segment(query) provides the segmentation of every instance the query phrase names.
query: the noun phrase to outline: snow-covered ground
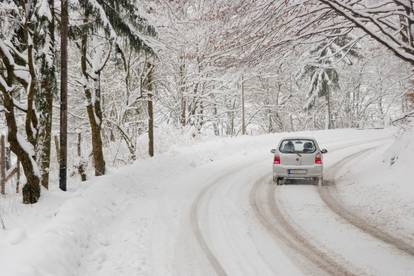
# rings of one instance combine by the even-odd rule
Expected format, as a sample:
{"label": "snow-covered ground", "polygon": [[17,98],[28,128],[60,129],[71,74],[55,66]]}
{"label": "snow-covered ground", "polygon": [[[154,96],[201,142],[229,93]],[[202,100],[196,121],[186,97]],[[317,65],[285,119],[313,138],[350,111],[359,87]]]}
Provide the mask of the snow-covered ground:
{"label": "snow-covered ground", "polygon": [[361,217],[377,227],[394,234],[407,241],[414,246],[414,205],[413,201],[414,195],[414,143],[412,143],[414,136],[414,129],[411,129],[399,136],[396,141],[392,143],[385,143],[370,153],[359,157],[351,163],[346,164],[338,174],[339,184],[337,187],[338,197],[342,200],[344,205],[351,210],[361,215]]}
{"label": "snow-covered ground", "polygon": [[[137,161],[133,165],[112,171],[109,175],[81,183],[73,184],[68,192],[64,193],[54,188],[43,192],[41,202],[30,207],[20,204],[18,199],[10,195],[0,200],[0,211],[7,229],[0,231],[0,261],[1,275],[212,275],[281,275],[320,274],[328,270],[322,266],[336,265],[356,274],[410,275],[414,273],[414,258],[360,230],[330,210],[321,199],[316,186],[294,185],[275,188],[275,201],[281,210],[281,216],[292,224],[292,228],[309,241],[303,241],[273,221],[272,210],[267,210],[261,193],[266,196],[269,182],[272,156],[269,151],[283,134],[252,137],[220,138],[189,146],[175,147],[151,159]],[[316,136],[321,146],[330,150],[325,159],[328,174],[333,173],[329,168],[345,157],[358,152],[364,153],[335,169],[337,197],[352,210],[390,231],[409,237],[413,230],[413,204],[411,200],[414,190],[410,186],[409,164],[413,163],[414,157],[405,152],[414,153],[413,148],[385,150],[394,142],[395,129],[380,130],[340,130],[308,132],[303,134]],[[316,261],[306,254],[315,248],[325,254],[332,252],[332,261],[327,259],[315,266]],[[400,153],[397,163],[390,167],[387,160],[396,152]],[[257,184],[258,190],[257,197],[252,194]],[[263,222],[257,211],[263,211]],[[379,259],[382,265],[375,266]],[[352,246],[348,240],[356,241]]]}

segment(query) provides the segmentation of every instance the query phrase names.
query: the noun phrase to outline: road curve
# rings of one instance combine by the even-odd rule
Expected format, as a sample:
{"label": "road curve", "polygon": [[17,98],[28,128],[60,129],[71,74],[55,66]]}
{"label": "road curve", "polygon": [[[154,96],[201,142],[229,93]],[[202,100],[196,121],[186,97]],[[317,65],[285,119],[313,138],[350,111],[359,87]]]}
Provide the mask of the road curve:
{"label": "road curve", "polygon": [[[261,176],[256,173],[256,177],[250,180],[246,193],[249,207],[256,218],[264,228],[264,233],[280,245],[285,245],[286,253],[290,252],[299,257],[296,265],[306,274],[319,275],[323,274],[334,275],[363,275],[364,273],[354,267],[344,260],[324,248],[304,234],[294,225],[283,211],[277,200],[278,192],[268,173]],[[218,253],[213,251],[214,246],[208,238],[202,225],[203,219],[201,215],[203,207],[209,206],[212,197],[218,195],[219,187],[230,180],[241,171],[243,171],[252,165],[252,163],[246,163],[227,171],[208,182],[204,189],[203,188],[191,204],[190,217],[191,229],[203,253],[216,274],[221,276],[229,275],[222,263]],[[336,201],[332,194],[334,184],[328,176],[328,185],[318,188],[317,192],[329,208],[365,232],[381,240],[394,245],[398,248],[408,253],[413,249],[403,242],[389,237],[376,230],[374,235],[368,226],[344,211],[342,206]],[[353,154],[335,164],[328,172],[335,171],[355,155]],[[335,148],[335,150],[349,147],[352,145],[343,145]],[[370,148],[357,154],[361,154],[373,148]],[[376,139],[375,141],[384,139]]]}

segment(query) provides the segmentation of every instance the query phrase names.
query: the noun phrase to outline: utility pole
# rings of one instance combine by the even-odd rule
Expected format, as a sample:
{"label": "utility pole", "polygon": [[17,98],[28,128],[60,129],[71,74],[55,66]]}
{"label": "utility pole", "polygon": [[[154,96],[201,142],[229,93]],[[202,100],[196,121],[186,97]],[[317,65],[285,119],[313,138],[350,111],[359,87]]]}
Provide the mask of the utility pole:
{"label": "utility pole", "polygon": [[59,170],[59,188],[64,191],[68,190],[67,189],[67,103],[68,81],[68,68],[67,64],[68,60],[68,0],[61,0],[61,77],[60,110],[60,151],[59,155],[60,159]]}
{"label": "utility pole", "polygon": [[245,115],[245,103],[244,86],[244,78],[242,74],[241,81],[241,99],[242,123],[242,135],[245,135],[246,133]]}

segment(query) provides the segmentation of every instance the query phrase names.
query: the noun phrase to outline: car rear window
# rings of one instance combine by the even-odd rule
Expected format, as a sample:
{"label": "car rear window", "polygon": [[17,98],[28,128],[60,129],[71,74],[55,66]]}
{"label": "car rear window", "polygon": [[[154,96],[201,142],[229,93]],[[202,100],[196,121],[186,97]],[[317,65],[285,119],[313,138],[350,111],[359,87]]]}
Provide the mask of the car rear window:
{"label": "car rear window", "polygon": [[280,145],[279,150],[281,153],[314,153],[316,150],[316,146],[313,140],[305,139],[286,139],[282,141]]}

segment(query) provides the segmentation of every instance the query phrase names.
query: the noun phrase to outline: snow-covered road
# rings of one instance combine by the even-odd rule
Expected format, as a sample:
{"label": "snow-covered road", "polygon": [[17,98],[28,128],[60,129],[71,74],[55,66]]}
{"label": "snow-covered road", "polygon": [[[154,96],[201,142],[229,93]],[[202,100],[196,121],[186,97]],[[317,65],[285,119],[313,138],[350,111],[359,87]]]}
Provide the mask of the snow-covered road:
{"label": "snow-covered road", "polygon": [[[392,141],[392,132],[370,131],[339,131],[316,134],[321,144],[330,150],[325,159],[327,186],[319,187],[302,182],[295,182],[282,186],[271,184],[271,156],[269,152],[277,137],[250,138],[226,141],[222,144],[213,143],[169,153],[160,159],[144,160],[104,178],[87,189],[75,191],[58,209],[51,223],[37,227],[32,235],[16,226],[26,237],[11,240],[16,230],[7,230],[5,240],[0,235],[0,250],[1,264],[8,264],[9,275],[220,275],[414,275],[413,245],[397,233],[390,233],[370,224],[343,203],[335,188],[341,187],[351,163],[357,166],[368,156],[387,147]],[[49,254],[34,257],[31,250],[46,242],[50,243]],[[16,259],[30,260],[24,270],[11,266]],[[5,222],[12,223],[7,216]]]}
{"label": "snow-covered road", "polygon": [[[258,163],[249,167],[241,166],[237,172],[232,172],[218,179],[200,193],[195,205],[198,216],[192,216],[197,221],[195,232],[206,255],[218,275],[294,275],[307,274],[320,275],[324,272],[329,275],[410,275],[414,273],[414,258],[409,250],[410,245],[390,235],[382,233],[390,238],[385,241],[378,239],[378,229],[374,234],[366,229],[373,228],[365,223],[359,223],[358,227],[350,224],[329,208],[339,205],[331,199],[329,206],[324,201],[327,197],[324,191],[329,187],[318,188],[313,185],[297,182],[292,185],[277,187],[271,183],[271,177],[263,164]],[[366,153],[379,143],[374,141],[366,144],[351,147],[358,153],[349,154],[329,169],[327,173],[330,177],[328,181],[332,185],[335,171],[346,161],[353,161],[352,157]],[[258,220],[268,232],[264,233],[257,228],[255,219],[251,215],[253,210]],[[349,146],[338,148],[349,152]],[[250,199],[250,208],[246,204],[249,193]]]}
{"label": "snow-covered road", "polygon": [[[133,219],[135,214],[142,212],[146,214],[152,225],[147,232],[149,245],[134,244],[137,251],[141,248],[151,248],[152,256],[152,263],[139,263],[139,258],[131,258],[134,253],[124,254],[125,245],[120,246],[119,252],[111,246],[101,255],[106,256],[104,260],[92,258],[92,263],[98,261],[97,265],[86,264],[86,275],[112,275],[125,268],[124,276],[135,272],[139,275],[322,275],[414,275],[414,258],[410,253],[390,244],[383,241],[368,231],[360,230],[370,225],[353,225],[331,209],[338,204],[326,192],[329,187],[320,188],[306,183],[293,183],[289,185],[277,187],[271,183],[269,160],[261,154],[248,155],[248,159],[241,154],[230,161],[217,162],[181,179],[171,179],[172,186],[164,191],[164,197],[157,206],[153,206],[153,214],[146,209],[141,211],[142,202],[130,209],[131,215],[127,215],[125,221],[128,225],[116,225],[116,231],[129,243],[134,240],[132,223],[137,223],[136,229],[142,228],[142,220]],[[331,165],[327,170],[328,184],[332,185],[335,178],[335,171],[361,154],[367,154],[384,143],[384,139],[372,139],[369,143],[354,142],[332,143],[330,156],[326,162]],[[193,181],[198,183],[191,189],[183,188]],[[110,266],[118,257],[123,265]],[[122,244],[121,240],[117,239],[108,243],[113,245]],[[137,233],[134,238],[139,238],[142,233]],[[178,193],[187,190],[186,195]],[[128,264],[137,263],[136,267]]]}
{"label": "snow-covered road", "polygon": [[[402,241],[395,243],[396,238],[390,239],[385,242],[365,229],[373,227],[360,220],[357,226],[349,223],[344,217],[337,202],[331,199],[327,205],[325,192],[330,186],[318,188],[311,185],[290,185],[276,188],[270,188],[266,195],[269,199],[269,204],[273,215],[288,233],[305,248],[304,255],[312,260],[316,258],[315,264],[325,270],[328,274],[335,275],[412,275],[414,271],[414,261],[412,253],[404,248],[411,247]],[[334,174],[334,170],[340,168],[334,165],[327,174]],[[352,158],[346,161],[353,162],[357,156],[352,153]],[[357,154],[367,154],[363,151]],[[332,186],[332,179],[328,182]]]}

